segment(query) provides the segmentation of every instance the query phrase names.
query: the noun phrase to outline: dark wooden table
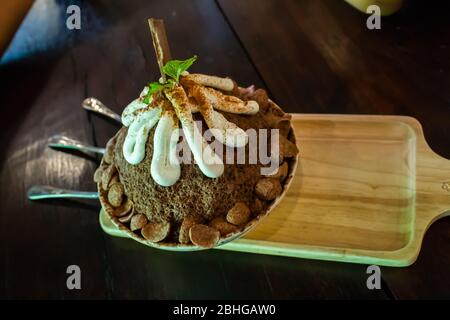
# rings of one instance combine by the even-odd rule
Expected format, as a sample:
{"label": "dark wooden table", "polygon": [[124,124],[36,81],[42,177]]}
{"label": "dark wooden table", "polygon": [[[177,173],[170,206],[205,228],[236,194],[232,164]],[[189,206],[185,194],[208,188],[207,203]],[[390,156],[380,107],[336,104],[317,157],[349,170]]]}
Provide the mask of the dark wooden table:
{"label": "dark wooden table", "polygon": [[[205,252],[182,254],[149,249],[133,241],[110,237],[102,232],[98,223],[99,204],[94,201],[63,201],[29,202],[25,195],[27,188],[35,184],[47,184],[81,190],[96,190],[91,178],[97,164],[96,160],[49,149],[45,141],[53,134],[62,133],[102,146],[118,128],[116,124],[85,112],[79,106],[86,96],[97,96],[118,113],[136,96],[147,81],[155,79],[158,73],[146,19],[153,16],[165,19],[173,55],[184,59],[198,53],[200,59],[192,69],[212,74],[228,75],[243,85],[253,84],[267,89],[271,97],[289,112],[395,114],[415,116],[423,124],[427,139],[437,153],[450,159],[450,21],[448,17],[448,2],[432,5],[426,1],[409,1],[400,13],[382,20],[382,29],[371,31],[366,28],[366,17],[341,1],[295,0],[202,0],[152,1],[142,0],[112,1],[40,1],[36,2],[4,56],[0,68],[0,102],[3,118],[0,140],[0,298],[137,298],[152,299],[273,298],[278,299],[313,298],[371,299],[450,298],[450,218],[439,220],[427,232],[419,258],[413,266],[406,268],[382,268],[382,290],[367,290],[366,285],[366,266],[210,250]],[[82,290],[66,289],[66,267],[72,264],[80,265],[82,272]],[[68,30],[65,25],[68,4],[78,4],[81,9],[81,30]]]}

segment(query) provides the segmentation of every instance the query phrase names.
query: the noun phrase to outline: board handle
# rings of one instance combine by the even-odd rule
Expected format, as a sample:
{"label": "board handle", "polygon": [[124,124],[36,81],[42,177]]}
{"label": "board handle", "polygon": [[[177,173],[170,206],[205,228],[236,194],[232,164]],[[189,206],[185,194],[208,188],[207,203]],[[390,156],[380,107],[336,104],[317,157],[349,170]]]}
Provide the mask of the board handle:
{"label": "board handle", "polygon": [[450,160],[446,159],[436,154],[435,153],[437,169],[438,167],[442,172],[441,178],[436,179],[436,186],[438,189],[433,197],[432,197],[440,207],[440,212],[436,218],[437,219],[446,216],[450,215]]}
{"label": "board handle", "polygon": [[422,151],[417,159],[416,192],[416,210],[419,219],[424,215],[423,227],[424,231],[435,221],[443,217],[450,215],[450,160],[442,157],[435,153],[429,146],[423,137]]}

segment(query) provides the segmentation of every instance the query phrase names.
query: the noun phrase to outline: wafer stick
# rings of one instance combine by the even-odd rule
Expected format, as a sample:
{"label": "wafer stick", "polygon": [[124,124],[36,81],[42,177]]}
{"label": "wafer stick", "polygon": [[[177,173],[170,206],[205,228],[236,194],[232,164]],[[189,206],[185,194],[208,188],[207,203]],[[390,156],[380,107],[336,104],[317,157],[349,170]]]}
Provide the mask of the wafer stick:
{"label": "wafer stick", "polygon": [[163,82],[166,82],[166,77],[163,71],[163,67],[167,61],[171,60],[170,50],[165,29],[164,22],[162,19],[158,19],[150,18],[148,21],[151,33],[154,48],[158,64]]}

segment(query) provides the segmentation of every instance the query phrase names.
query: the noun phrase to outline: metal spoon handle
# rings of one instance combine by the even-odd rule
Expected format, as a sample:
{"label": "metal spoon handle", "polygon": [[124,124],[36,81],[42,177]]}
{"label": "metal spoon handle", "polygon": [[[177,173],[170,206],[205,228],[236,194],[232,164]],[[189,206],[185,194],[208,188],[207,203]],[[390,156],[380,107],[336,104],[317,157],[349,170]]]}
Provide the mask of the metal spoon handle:
{"label": "metal spoon handle", "polygon": [[51,137],[50,137],[48,141],[48,145],[51,147],[58,148],[63,148],[76,150],[84,152],[91,152],[95,153],[104,154],[105,152],[105,148],[101,148],[89,145],[82,142],[78,140],[70,138],[66,136],[62,135],[56,135]]}
{"label": "metal spoon handle", "polygon": [[121,123],[121,116],[116,113],[106,106],[100,101],[95,98],[92,97],[85,99],[82,104],[82,107],[87,110],[90,111],[97,113],[112,119],[118,122],[119,123]]}
{"label": "metal spoon handle", "polygon": [[82,191],[70,190],[48,186],[43,186],[37,185],[39,186],[33,186],[28,189],[27,193],[28,199],[33,200],[38,200],[54,198],[71,198],[92,199],[98,199],[99,197],[98,192],[88,192]]}

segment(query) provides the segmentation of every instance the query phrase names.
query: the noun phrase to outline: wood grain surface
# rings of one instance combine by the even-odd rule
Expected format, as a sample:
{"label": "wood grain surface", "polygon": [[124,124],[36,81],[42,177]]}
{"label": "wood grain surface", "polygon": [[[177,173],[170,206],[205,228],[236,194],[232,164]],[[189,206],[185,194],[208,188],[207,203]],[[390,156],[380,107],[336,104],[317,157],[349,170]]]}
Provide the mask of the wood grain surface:
{"label": "wood grain surface", "polygon": [[[424,138],[420,123],[414,118],[401,116],[292,114],[292,126],[301,155],[295,173],[286,190],[269,211],[266,217],[241,238],[218,247],[226,250],[313,259],[403,267],[413,264],[419,255],[424,236],[430,225],[439,219],[450,215],[450,194],[444,186],[450,175],[450,160],[440,157],[431,150]],[[113,223],[110,216],[102,210],[99,219],[103,230],[114,237],[134,237],[118,227],[122,224]],[[155,246],[139,239],[135,238],[139,243]]]}
{"label": "wood grain surface", "polygon": [[280,204],[261,224],[241,240],[230,243],[224,246],[231,250],[360,263],[394,266],[410,266],[419,254],[425,232],[433,222],[450,214],[450,194],[443,186],[450,177],[450,160],[442,158],[433,152],[425,141],[420,123],[413,118],[404,116],[310,115],[293,114],[293,122],[297,143],[301,151],[298,168],[289,190]]}
{"label": "wood grain surface", "polygon": [[[220,6],[275,100],[290,112],[388,114],[414,116],[422,124],[426,139],[432,148],[443,157],[450,158],[450,144],[448,122],[450,111],[450,93],[448,89],[450,80],[450,62],[447,58],[450,54],[450,33],[441,31],[448,29],[447,11],[450,3],[441,1],[437,7],[432,6],[426,1],[408,1],[398,14],[382,19],[382,30],[368,31],[365,26],[366,17],[337,1],[317,1],[313,0],[289,1],[253,1],[219,0]],[[383,268],[383,276],[393,295],[398,298],[423,298],[450,297],[450,275],[441,271],[450,268],[450,257],[447,253],[450,248],[450,218],[445,218],[432,225],[425,238],[421,255],[415,264],[404,272],[395,269]],[[264,23],[274,28],[260,28],[261,20],[257,17],[264,17]]]}
{"label": "wood grain surface", "polygon": [[[56,201],[30,203],[24,193],[31,184],[48,184],[82,190],[96,190],[91,178],[97,162],[46,148],[46,139],[55,133],[64,133],[101,146],[118,129],[117,125],[82,111],[79,104],[85,97],[96,96],[117,112],[138,94],[147,81],[156,79],[158,74],[146,18],[164,18],[173,56],[182,59],[197,54],[200,58],[192,70],[233,77],[241,86],[251,84],[268,89],[273,99],[289,112],[402,114],[415,116],[421,121],[430,145],[441,155],[449,157],[448,123],[449,101],[448,20],[443,11],[438,18],[429,16],[422,5],[407,7],[397,15],[388,18],[381,31],[370,32],[365,28],[365,17],[344,3],[324,1],[243,1],[143,1],[74,1],[81,7],[82,17],[81,30],[68,30],[65,25],[67,1],[50,2],[37,0],[3,58],[0,68],[0,103],[5,119],[0,137],[0,194],[2,201],[0,212],[0,298],[54,298],[58,299],[121,298],[237,298],[273,298],[280,299],[313,298],[372,299],[450,297],[449,258],[449,219],[437,223],[428,231],[418,262],[406,270],[382,268],[383,290],[366,289],[366,266],[219,251],[180,254],[148,249],[132,241],[112,238],[102,232],[98,224],[99,203],[92,202]],[[72,264],[80,265],[82,272],[82,291],[66,289],[66,267]]]}

